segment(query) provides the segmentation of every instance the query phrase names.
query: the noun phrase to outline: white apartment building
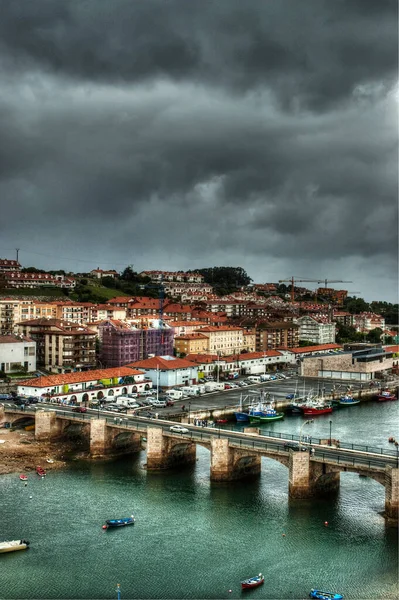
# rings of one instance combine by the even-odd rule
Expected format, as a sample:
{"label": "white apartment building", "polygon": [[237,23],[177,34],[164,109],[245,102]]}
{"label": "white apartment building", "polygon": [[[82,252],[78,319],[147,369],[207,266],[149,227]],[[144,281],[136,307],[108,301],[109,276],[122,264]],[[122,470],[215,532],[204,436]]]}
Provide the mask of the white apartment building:
{"label": "white apartment building", "polygon": [[6,335],[4,336],[0,336],[0,370],[6,373],[19,372],[25,370],[29,373],[36,371],[36,342],[27,337],[20,335]]}
{"label": "white apartment building", "polygon": [[308,341],[319,345],[326,344],[335,343],[335,337],[336,333],[335,324],[327,321],[308,316],[304,316],[297,319],[296,322],[299,326],[299,339]]}

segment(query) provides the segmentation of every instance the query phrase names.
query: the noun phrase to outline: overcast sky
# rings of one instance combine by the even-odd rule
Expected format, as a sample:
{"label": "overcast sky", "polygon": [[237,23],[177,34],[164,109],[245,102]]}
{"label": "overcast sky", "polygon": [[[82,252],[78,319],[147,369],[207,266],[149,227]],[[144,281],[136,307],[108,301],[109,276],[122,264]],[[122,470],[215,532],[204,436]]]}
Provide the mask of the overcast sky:
{"label": "overcast sky", "polygon": [[152,269],[175,270],[217,266],[242,266],[257,283],[289,278],[350,280],[352,284],[333,284],[365,298],[397,302],[398,245],[398,70],[397,59],[398,21],[396,0],[219,0],[215,1],[97,0],[0,0],[0,258],[15,258],[17,246],[21,265],[86,272],[96,267],[120,270],[131,263],[137,271]]}

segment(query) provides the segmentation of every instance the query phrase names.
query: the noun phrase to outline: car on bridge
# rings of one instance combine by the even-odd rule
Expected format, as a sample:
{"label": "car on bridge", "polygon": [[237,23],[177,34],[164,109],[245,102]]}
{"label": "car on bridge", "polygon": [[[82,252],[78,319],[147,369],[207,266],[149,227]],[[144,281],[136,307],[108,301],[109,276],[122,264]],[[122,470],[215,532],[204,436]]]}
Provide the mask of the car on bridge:
{"label": "car on bridge", "polygon": [[173,432],[178,433],[185,434],[189,433],[189,429],[184,427],[180,425],[173,425],[170,427],[170,431]]}
{"label": "car on bridge", "polygon": [[77,406],[72,408],[72,412],[82,413],[86,413],[87,412],[87,408],[83,406]]}
{"label": "car on bridge", "polygon": [[307,447],[303,446],[300,446],[298,442],[290,441],[284,443],[284,449],[288,450],[299,451],[299,450],[303,451],[307,451]]}

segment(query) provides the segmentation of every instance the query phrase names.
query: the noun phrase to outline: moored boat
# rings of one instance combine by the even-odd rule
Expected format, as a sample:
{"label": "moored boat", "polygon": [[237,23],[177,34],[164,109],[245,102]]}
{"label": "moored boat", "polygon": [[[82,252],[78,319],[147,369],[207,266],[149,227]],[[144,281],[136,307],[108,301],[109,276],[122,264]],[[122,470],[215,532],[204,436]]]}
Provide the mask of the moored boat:
{"label": "moored boat", "polygon": [[388,401],[393,401],[397,400],[397,397],[391,392],[387,390],[380,392],[377,397],[377,401],[381,402]]}
{"label": "moored boat", "polygon": [[352,396],[353,395],[348,393],[343,396],[342,395],[339,402],[340,406],[348,406],[360,404],[360,399],[356,399]]}
{"label": "moored boat", "polygon": [[234,413],[235,417],[237,422],[249,422],[249,417],[248,413],[238,411]]}
{"label": "moored boat", "polygon": [[132,517],[128,517],[119,519],[114,519],[106,520],[106,522],[102,529],[121,527],[129,525],[134,525],[135,521],[135,519],[133,515],[130,516]]}
{"label": "moored boat", "polygon": [[331,405],[321,404],[317,404],[313,406],[305,406],[303,410],[303,414],[305,417],[310,416],[316,416],[318,415],[332,413],[333,409]]}
{"label": "moored boat", "polygon": [[22,550],[28,549],[29,545],[29,541],[20,539],[21,540],[17,540],[0,542],[0,553],[4,553]]}
{"label": "moored boat", "polygon": [[23,481],[27,481],[28,480],[28,476],[24,474],[20,474],[19,479]]}
{"label": "moored boat", "polygon": [[251,578],[241,581],[241,585],[242,589],[249,589],[257,587],[263,584],[264,582],[264,575],[260,574]]}
{"label": "moored boat", "polygon": [[46,475],[46,471],[41,466],[37,466],[36,468],[36,472],[38,476],[44,477]]}
{"label": "moored boat", "polygon": [[315,598],[319,600],[341,600],[345,597],[341,594],[339,594],[331,592],[327,592],[315,589],[311,589],[310,593],[309,594],[310,598]]}

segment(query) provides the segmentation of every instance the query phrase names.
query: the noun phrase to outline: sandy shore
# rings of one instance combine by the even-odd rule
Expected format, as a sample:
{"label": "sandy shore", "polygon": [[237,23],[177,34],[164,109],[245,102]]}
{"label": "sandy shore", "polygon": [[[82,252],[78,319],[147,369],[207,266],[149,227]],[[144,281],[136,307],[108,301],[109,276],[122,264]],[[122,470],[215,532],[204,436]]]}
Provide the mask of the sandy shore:
{"label": "sandy shore", "polygon": [[[33,431],[29,432],[18,430],[12,431],[5,429],[0,429],[0,474],[15,473],[23,473],[27,471],[33,470],[39,465],[49,471],[55,469],[64,467],[67,463],[64,459],[64,454],[69,451],[69,447],[59,442],[55,444],[47,442],[39,442],[35,440]],[[47,463],[47,460],[53,460],[53,463]]]}

